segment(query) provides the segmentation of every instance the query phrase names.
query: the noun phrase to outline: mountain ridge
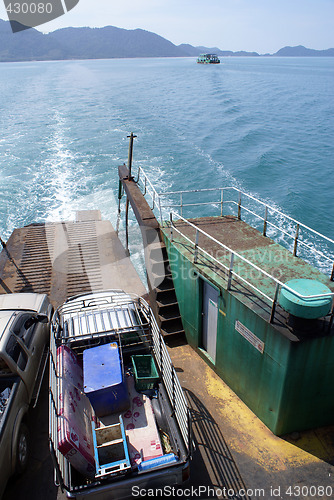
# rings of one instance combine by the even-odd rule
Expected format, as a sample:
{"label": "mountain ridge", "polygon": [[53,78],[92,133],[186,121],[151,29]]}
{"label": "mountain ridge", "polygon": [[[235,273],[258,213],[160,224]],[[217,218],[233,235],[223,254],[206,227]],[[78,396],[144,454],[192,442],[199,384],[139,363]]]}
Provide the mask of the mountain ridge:
{"label": "mountain ridge", "polygon": [[[187,44],[176,45],[159,35],[139,28],[131,30],[110,26],[99,28],[84,27],[80,28],[64,28],[45,34],[33,28],[20,30],[13,35],[9,21],[0,20],[0,62],[14,62],[38,60],[100,59],[142,57],[196,57],[202,52],[215,53],[222,57],[235,56],[249,56],[256,57],[262,55],[256,52],[239,51],[235,52],[222,50],[216,47],[210,48],[202,46],[194,46]],[[296,47],[284,47],[274,54],[262,54],[266,56],[297,57],[311,56],[315,57],[334,56],[334,49],[320,50],[308,49],[301,45]]]}

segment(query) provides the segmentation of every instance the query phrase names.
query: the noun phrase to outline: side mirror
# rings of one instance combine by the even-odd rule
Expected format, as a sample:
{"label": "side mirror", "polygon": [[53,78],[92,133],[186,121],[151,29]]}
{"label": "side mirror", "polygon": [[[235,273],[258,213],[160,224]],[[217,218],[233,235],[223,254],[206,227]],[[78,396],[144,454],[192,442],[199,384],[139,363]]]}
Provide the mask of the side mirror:
{"label": "side mirror", "polygon": [[49,322],[49,318],[48,316],[43,314],[41,314],[37,315],[37,319],[36,317],[37,322],[46,324],[47,323]]}

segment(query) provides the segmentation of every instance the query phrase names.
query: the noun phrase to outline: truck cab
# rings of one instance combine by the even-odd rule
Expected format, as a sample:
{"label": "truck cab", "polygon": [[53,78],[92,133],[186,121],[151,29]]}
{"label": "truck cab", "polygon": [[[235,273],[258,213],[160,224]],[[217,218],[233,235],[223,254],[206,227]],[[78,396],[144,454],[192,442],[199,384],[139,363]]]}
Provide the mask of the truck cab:
{"label": "truck cab", "polygon": [[29,439],[29,433],[26,422],[27,413],[32,400],[37,400],[47,360],[49,333],[49,324],[52,312],[52,308],[46,295],[29,293],[25,294],[13,294],[0,296],[0,468],[1,472],[0,485],[0,498],[11,475],[23,473],[28,461],[29,451],[28,447]]}

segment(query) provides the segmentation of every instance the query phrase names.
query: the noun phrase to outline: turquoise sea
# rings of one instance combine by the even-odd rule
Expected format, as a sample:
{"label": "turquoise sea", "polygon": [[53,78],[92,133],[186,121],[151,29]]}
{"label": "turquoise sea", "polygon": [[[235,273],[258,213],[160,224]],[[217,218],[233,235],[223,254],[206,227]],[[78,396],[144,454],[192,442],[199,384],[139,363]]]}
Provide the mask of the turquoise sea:
{"label": "turquoise sea", "polygon": [[127,135],[132,131],[136,134],[134,154],[134,170],[140,165],[148,172],[159,191],[224,186],[236,186],[332,238],[334,233],[334,58],[223,58],[221,65],[199,65],[191,58],[131,59],[15,63],[0,63],[0,235],[5,241],[15,227],[46,220],[74,219],[74,210],[100,208],[103,216],[116,224],[118,178],[117,169],[119,164],[127,161],[128,145]]}

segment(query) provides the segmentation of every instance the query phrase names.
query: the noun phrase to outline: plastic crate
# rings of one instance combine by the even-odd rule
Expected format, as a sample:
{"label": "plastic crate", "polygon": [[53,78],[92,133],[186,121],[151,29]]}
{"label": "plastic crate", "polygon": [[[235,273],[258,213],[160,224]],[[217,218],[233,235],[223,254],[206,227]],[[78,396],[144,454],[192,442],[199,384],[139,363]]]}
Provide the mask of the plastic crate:
{"label": "plastic crate", "polygon": [[155,362],[152,355],[132,355],[131,358],[135,379],[135,386],[137,391],[153,390],[160,378],[157,369]]}
{"label": "plastic crate", "polygon": [[83,352],[84,391],[88,397],[98,417],[102,417],[114,413],[123,411],[129,407],[129,398],[120,358],[118,345],[116,342],[107,344],[87,349]]}

